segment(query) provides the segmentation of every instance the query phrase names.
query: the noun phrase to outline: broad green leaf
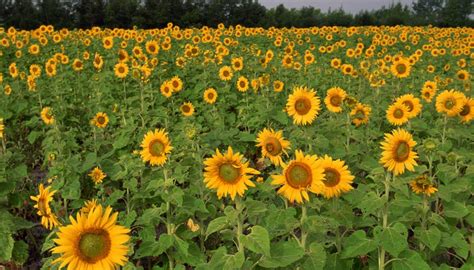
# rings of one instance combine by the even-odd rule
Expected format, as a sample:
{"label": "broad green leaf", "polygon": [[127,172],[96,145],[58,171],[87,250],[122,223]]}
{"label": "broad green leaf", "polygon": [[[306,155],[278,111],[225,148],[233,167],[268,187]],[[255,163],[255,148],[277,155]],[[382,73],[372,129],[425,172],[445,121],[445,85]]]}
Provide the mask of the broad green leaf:
{"label": "broad green leaf", "polygon": [[404,251],[399,255],[398,260],[394,260],[392,263],[392,269],[395,270],[431,270],[430,266],[425,262],[420,254],[414,251],[410,250],[405,250],[407,251]]}
{"label": "broad green leaf", "polygon": [[290,240],[276,243],[271,246],[271,257],[265,257],[260,261],[259,266],[266,268],[271,268],[286,267],[300,259],[304,256],[304,250],[296,241]]}
{"label": "broad green leaf", "polygon": [[228,223],[227,217],[218,217],[210,222],[207,228],[206,233],[206,237],[213,233],[223,229],[226,227],[227,227]]}
{"label": "broad green leaf", "polygon": [[185,241],[180,238],[176,235],[172,235],[174,236],[174,241],[176,245],[178,252],[180,252],[183,256],[187,256],[188,254],[188,252],[189,244]]}
{"label": "broad green leaf", "polygon": [[242,244],[243,242],[244,247],[256,253],[266,255],[264,256],[270,257],[270,241],[268,231],[263,227],[256,225],[251,228],[251,233],[247,235],[242,236],[241,238]]}
{"label": "broad green leaf", "polygon": [[302,265],[302,269],[313,269],[315,270],[324,268],[326,261],[326,252],[322,244],[315,242],[314,242],[310,244],[309,249],[310,252],[306,255],[306,259],[304,261]]}
{"label": "broad green leaf", "polygon": [[4,262],[9,261],[12,257],[12,253],[14,245],[14,241],[11,234],[7,232],[3,231],[0,231],[0,244],[1,242],[0,249],[0,262]]}
{"label": "broad green leaf", "polygon": [[396,257],[404,250],[408,249],[407,238],[407,229],[403,224],[399,223],[395,223],[394,225],[383,229],[379,236],[380,244],[381,242],[382,247],[386,250],[392,255]]}
{"label": "broad green leaf", "polygon": [[365,231],[359,230],[353,233],[345,239],[343,247],[344,247],[342,254],[342,258],[346,258],[355,257],[360,255],[364,255],[376,249],[379,244],[374,240],[367,238]]}
{"label": "broad green leaf", "polygon": [[28,249],[29,251],[29,247],[28,244],[21,240],[15,242],[14,245],[12,253],[12,259],[17,263],[21,265],[23,265],[27,260],[29,256]]}
{"label": "broad green leaf", "polygon": [[469,214],[469,211],[464,204],[454,201],[452,201],[445,204],[444,213],[444,214],[446,217],[457,218],[461,218]]}
{"label": "broad green leaf", "polygon": [[428,229],[423,229],[419,227],[415,228],[415,236],[424,244],[431,250],[434,251],[438,245],[441,239],[441,234],[440,230],[436,227],[432,226]]}

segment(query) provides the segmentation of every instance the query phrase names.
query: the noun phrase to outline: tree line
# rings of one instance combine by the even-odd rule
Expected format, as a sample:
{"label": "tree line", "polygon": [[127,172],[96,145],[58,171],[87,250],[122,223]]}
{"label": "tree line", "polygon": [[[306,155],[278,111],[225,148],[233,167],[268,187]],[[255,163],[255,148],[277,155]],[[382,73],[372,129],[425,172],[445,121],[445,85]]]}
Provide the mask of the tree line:
{"label": "tree line", "polygon": [[256,0],[0,0],[0,26],[6,27],[13,26],[23,29],[32,29],[42,25],[53,25],[57,28],[89,28],[93,26],[129,28],[136,26],[142,28],[159,28],[164,26],[169,22],[184,27],[216,26],[220,23],[227,25],[241,25],[251,27],[299,27],[322,26],[401,25],[431,25],[443,27],[474,26],[472,0],[417,0],[410,6],[397,3],[375,10],[365,10],[354,15],[345,11],[341,8],[325,12],[313,7],[304,7],[300,9],[289,9],[282,5],[270,9],[266,8]]}

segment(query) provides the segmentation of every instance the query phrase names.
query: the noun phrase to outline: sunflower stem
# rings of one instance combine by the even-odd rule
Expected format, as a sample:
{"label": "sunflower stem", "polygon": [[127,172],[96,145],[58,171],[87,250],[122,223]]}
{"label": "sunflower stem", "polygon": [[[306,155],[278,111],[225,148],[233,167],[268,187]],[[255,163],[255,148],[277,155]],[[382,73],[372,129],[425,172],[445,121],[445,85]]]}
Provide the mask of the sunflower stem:
{"label": "sunflower stem", "polygon": [[446,114],[444,117],[443,124],[442,142],[442,146],[443,145],[445,144],[446,136],[447,119],[447,118]]}
{"label": "sunflower stem", "polygon": [[[387,228],[388,222],[388,204],[389,200],[390,184],[390,180],[392,179],[392,175],[389,173],[387,173],[385,179],[384,184],[385,188],[385,192],[384,196],[386,197],[386,201],[384,206],[382,210],[382,226],[384,230]],[[385,250],[382,246],[380,247],[379,248],[379,256],[378,260],[379,266],[379,270],[384,270],[385,268]]]}
{"label": "sunflower stem", "polygon": [[301,213],[300,223],[301,237],[300,244],[301,246],[305,251],[306,247],[306,243],[307,233],[304,229],[304,222],[306,221],[307,217],[307,209],[305,204],[304,203],[301,207],[302,212]]}
{"label": "sunflower stem", "polygon": [[239,252],[243,252],[244,247],[240,239],[242,234],[243,229],[242,210],[241,200],[240,197],[237,196],[235,200],[235,208],[238,213],[237,222],[236,235],[237,247]]}

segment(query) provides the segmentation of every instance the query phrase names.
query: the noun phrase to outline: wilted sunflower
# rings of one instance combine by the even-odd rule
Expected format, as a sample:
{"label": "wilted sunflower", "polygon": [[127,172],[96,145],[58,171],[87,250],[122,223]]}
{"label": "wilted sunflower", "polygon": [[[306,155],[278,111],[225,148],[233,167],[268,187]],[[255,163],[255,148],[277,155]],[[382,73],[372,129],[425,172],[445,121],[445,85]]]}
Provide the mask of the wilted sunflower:
{"label": "wilted sunflower", "polygon": [[295,159],[290,161],[287,165],[283,163],[283,174],[279,175],[272,175],[272,185],[283,185],[278,189],[278,194],[282,194],[292,203],[295,201],[299,203],[303,203],[303,200],[309,201],[308,191],[316,194],[321,193],[324,185],[323,181],[324,177],[324,171],[321,165],[321,161],[318,160],[316,155],[304,155],[302,151],[296,149],[295,154]]}
{"label": "wilted sunflower", "polygon": [[404,58],[399,58],[399,60],[392,63],[391,68],[390,68],[393,75],[399,78],[405,78],[409,76],[410,74],[411,68],[410,64],[408,60]]}
{"label": "wilted sunflower", "polygon": [[205,90],[203,95],[205,102],[209,103],[207,104],[211,104],[215,103],[218,95],[216,90],[213,88],[209,88]]}
{"label": "wilted sunflower", "polygon": [[102,112],[98,112],[92,120],[92,123],[99,128],[105,128],[107,125],[109,121],[109,119],[106,113]]}
{"label": "wilted sunflower", "polygon": [[342,111],[342,105],[344,100],[347,95],[347,94],[342,88],[336,87],[332,87],[334,88],[330,88],[327,92],[327,95],[324,101],[328,110],[332,112],[338,113]]}
{"label": "wilted sunflower", "polygon": [[101,205],[97,205],[87,214],[77,213],[75,220],[73,216],[69,217],[71,224],[60,227],[57,237],[54,241],[57,246],[51,249],[53,254],[60,254],[60,257],[53,261],[53,264],[60,264],[60,269],[68,265],[68,269],[83,270],[113,270],[118,268],[117,265],[124,266],[128,260],[126,256],[129,249],[126,244],[130,238],[128,228],[116,224],[118,213],[112,213],[112,208],[108,207],[104,211]]}
{"label": "wilted sunflower", "polygon": [[220,68],[219,73],[219,78],[224,81],[228,81],[232,79],[233,75],[232,69],[228,66],[224,66]]}
{"label": "wilted sunflower", "polygon": [[118,62],[114,67],[114,73],[116,77],[122,79],[126,77],[128,75],[129,71],[128,65],[122,62]]}
{"label": "wilted sunflower", "polygon": [[451,117],[457,116],[462,110],[466,99],[465,95],[461,92],[453,90],[445,90],[437,96],[436,101],[436,110],[440,113],[445,113]]}
{"label": "wilted sunflower", "polygon": [[352,123],[354,123],[357,127],[363,124],[367,124],[369,120],[369,118],[371,111],[371,107],[367,105],[361,103],[357,103],[352,110],[351,109],[350,115],[352,119]]}
{"label": "wilted sunflower", "polygon": [[101,183],[106,176],[107,176],[99,167],[95,167],[89,174],[90,177],[95,184],[97,184]]}
{"label": "wilted sunflower", "polygon": [[50,191],[51,186],[44,188],[43,184],[39,184],[39,194],[36,196],[30,196],[31,199],[37,203],[33,206],[38,210],[37,214],[41,217],[41,224],[46,228],[50,230],[60,224],[56,216],[52,211],[49,204],[53,199],[53,195],[58,191],[54,190]]}
{"label": "wilted sunflower", "polygon": [[390,124],[398,126],[405,124],[409,119],[408,114],[409,116],[408,107],[401,103],[395,103],[391,105],[390,105],[386,112],[386,117]]}
{"label": "wilted sunflower", "polygon": [[238,91],[242,92],[246,92],[249,88],[249,82],[247,78],[243,76],[240,76],[237,81],[236,84]]}
{"label": "wilted sunflower", "polygon": [[164,129],[155,129],[154,131],[150,131],[145,135],[143,140],[141,144],[142,149],[140,153],[141,157],[144,162],[149,162],[153,166],[159,165],[161,166],[166,163],[167,159],[167,154],[169,154],[173,148],[170,144],[167,134]]}
{"label": "wilted sunflower", "polygon": [[461,122],[465,123],[469,123],[474,117],[474,99],[472,98],[466,98],[466,99],[461,111],[460,110],[459,115],[461,118]]}
{"label": "wilted sunflower", "polygon": [[381,147],[383,151],[380,160],[381,164],[395,175],[403,174],[406,169],[410,171],[414,171],[414,167],[418,163],[414,160],[419,157],[416,152],[413,151],[413,147],[417,144],[412,138],[412,135],[406,131],[402,129],[396,129],[398,130],[393,130],[391,134],[386,132],[385,137],[385,141],[381,143]]}
{"label": "wilted sunflower", "polygon": [[86,214],[92,212],[90,211],[99,205],[97,199],[92,199],[85,202],[83,207],[80,210],[81,213]]}
{"label": "wilted sunflower", "polygon": [[346,193],[354,188],[350,185],[353,181],[354,177],[348,169],[348,165],[345,165],[344,161],[339,160],[334,160],[326,155],[322,158],[320,158],[321,164],[319,165],[323,168],[324,172],[323,186],[320,190],[319,194],[321,194],[326,198],[339,197],[342,193]]}
{"label": "wilted sunflower", "polygon": [[245,191],[250,187],[255,187],[255,184],[250,180],[251,176],[249,175],[257,175],[261,172],[249,167],[249,162],[243,162],[243,156],[239,153],[234,154],[232,149],[229,145],[227,153],[223,154],[217,148],[215,153],[211,158],[207,158],[204,162],[205,167],[204,178],[204,182],[207,188],[217,190],[217,194],[218,198],[230,196],[233,201],[237,194],[242,197]]}
{"label": "wilted sunflower", "polygon": [[53,115],[52,114],[51,109],[50,107],[46,107],[42,109],[41,114],[41,118],[45,124],[50,125],[54,123],[55,121],[55,119]]}
{"label": "wilted sunflower", "polygon": [[313,89],[309,89],[306,87],[295,87],[292,94],[290,94],[287,101],[286,108],[288,114],[293,117],[293,122],[298,125],[302,125],[311,124],[315,119],[319,113],[320,109],[320,99],[316,95]]}
{"label": "wilted sunflower", "polygon": [[424,174],[417,177],[413,180],[409,184],[413,192],[417,194],[424,194],[428,196],[430,196],[438,190],[431,182],[426,174]]}
{"label": "wilted sunflower", "polygon": [[190,102],[185,102],[180,108],[181,111],[184,116],[192,116],[194,113],[194,109],[195,111],[193,104]]}
{"label": "wilted sunflower", "polygon": [[258,147],[261,147],[262,155],[264,157],[268,157],[272,163],[278,166],[283,164],[282,155],[287,154],[286,150],[290,148],[290,142],[284,139],[283,134],[282,136],[282,131],[275,131],[271,129],[264,128],[263,130],[259,132],[257,138],[256,142]]}

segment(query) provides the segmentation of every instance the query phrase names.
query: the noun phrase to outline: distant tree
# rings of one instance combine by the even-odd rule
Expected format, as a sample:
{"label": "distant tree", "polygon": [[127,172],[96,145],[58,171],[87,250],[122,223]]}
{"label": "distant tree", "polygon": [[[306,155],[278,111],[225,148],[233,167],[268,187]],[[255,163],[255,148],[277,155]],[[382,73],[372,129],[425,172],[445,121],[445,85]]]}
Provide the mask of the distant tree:
{"label": "distant tree", "polygon": [[419,0],[414,2],[412,6],[414,13],[414,24],[437,24],[440,19],[444,0]]}
{"label": "distant tree", "polygon": [[66,2],[59,0],[41,0],[38,5],[38,16],[42,24],[48,24],[53,25],[60,28],[65,27],[69,27],[73,26],[72,22],[69,17],[71,11],[71,7],[70,2]]}
{"label": "distant tree", "polygon": [[362,26],[373,25],[377,25],[377,21],[375,18],[369,11],[365,10],[360,12],[354,17],[354,21],[355,25]]}
{"label": "distant tree", "polygon": [[138,14],[138,10],[139,4],[138,0],[109,0],[109,1],[106,7],[105,16],[105,26],[113,28],[117,27],[120,28],[131,28],[135,20],[135,16]]}
{"label": "distant tree", "polygon": [[440,21],[441,26],[466,26],[473,25],[470,17],[473,13],[473,8],[474,4],[473,4],[472,0],[446,0],[445,6],[441,11],[441,23]]}
{"label": "distant tree", "polygon": [[38,27],[41,23],[41,21],[38,17],[38,13],[36,8],[32,1],[33,0],[16,0],[12,1],[5,1],[5,6],[3,7],[5,14],[4,20],[6,25],[13,26],[23,29],[32,29]]}
{"label": "distant tree", "polygon": [[350,14],[345,12],[341,6],[341,8],[334,10],[329,10],[324,19],[323,23],[324,25],[337,26],[348,26],[352,25],[353,20],[353,16]]}
{"label": "distant tree", "polygon": [[73,8],[76,19],[76,26],[80,28],[89,28],[93,26],[103,26],[105,21],[105,0],[74,0],[73,4]]}

